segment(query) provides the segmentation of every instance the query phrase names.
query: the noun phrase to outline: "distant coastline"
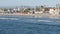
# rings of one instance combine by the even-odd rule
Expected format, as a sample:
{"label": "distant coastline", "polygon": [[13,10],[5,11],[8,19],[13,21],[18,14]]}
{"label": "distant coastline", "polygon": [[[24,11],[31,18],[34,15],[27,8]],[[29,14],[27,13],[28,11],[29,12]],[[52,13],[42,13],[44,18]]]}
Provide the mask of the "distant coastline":
{"label": "distant coastline", "polygon": [[28,16],[39,17],[37,18],[42,17],[47,17],[52,18],[50,17],[57,18],[55,17],[60,18],[60,7],[51,7],[39,6],[32,8],[34,7],[30,7],[26,6],[27,7],[23,6],[25,7],[21,7],[11,8],[0,8],[0,16],[7,16],[5,15],[10,16],[8,15],[13,16]]}

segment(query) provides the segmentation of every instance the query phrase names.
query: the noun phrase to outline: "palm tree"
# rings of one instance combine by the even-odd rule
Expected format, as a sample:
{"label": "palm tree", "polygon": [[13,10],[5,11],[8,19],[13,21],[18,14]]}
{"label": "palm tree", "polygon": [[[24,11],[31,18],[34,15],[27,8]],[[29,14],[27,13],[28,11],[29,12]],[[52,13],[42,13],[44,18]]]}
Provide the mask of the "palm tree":
{"label": "palm tree", "polygon": [[30,8],[26,8],[25,10],[24,8],[24,13],[28,13],[30,10]]}

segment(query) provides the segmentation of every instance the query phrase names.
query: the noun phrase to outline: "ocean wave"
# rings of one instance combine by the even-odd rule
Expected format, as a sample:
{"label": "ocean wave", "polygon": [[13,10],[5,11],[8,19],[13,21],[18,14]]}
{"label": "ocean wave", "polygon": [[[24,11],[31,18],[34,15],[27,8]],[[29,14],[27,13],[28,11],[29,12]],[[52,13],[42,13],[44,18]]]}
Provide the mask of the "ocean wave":
{"label": "ocean wave", "polygon": [[14,18],[0,18],[0,20],[18,20],[20,19]]}
{"label": "ocean wave", "polygon": [[36,20],[39,22],[52,22],[54,21],[48,20]]}

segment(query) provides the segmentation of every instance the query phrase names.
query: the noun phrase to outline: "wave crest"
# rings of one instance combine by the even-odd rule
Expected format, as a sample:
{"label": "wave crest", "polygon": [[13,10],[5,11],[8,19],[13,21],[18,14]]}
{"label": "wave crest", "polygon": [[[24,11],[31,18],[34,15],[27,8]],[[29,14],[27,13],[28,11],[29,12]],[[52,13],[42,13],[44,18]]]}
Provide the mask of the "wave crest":
{"label": "wave crest", "polygon": [[46,20],[36,20],[39,22],[52,22],[54,21]]}
{"label": "wave crest", "polygon": [[16,18],[0,18],[2,20],[19,20]]}

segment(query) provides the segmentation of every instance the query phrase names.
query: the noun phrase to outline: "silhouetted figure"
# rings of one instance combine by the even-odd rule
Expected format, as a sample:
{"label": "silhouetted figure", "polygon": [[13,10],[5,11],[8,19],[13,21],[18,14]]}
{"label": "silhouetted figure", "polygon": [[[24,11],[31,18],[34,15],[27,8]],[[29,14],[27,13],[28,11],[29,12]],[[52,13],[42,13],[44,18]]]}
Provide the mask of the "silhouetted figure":
{"label": "silhouetted figure", "polygon": [[34,14],[35,14],[34,10],[33,13]]}

